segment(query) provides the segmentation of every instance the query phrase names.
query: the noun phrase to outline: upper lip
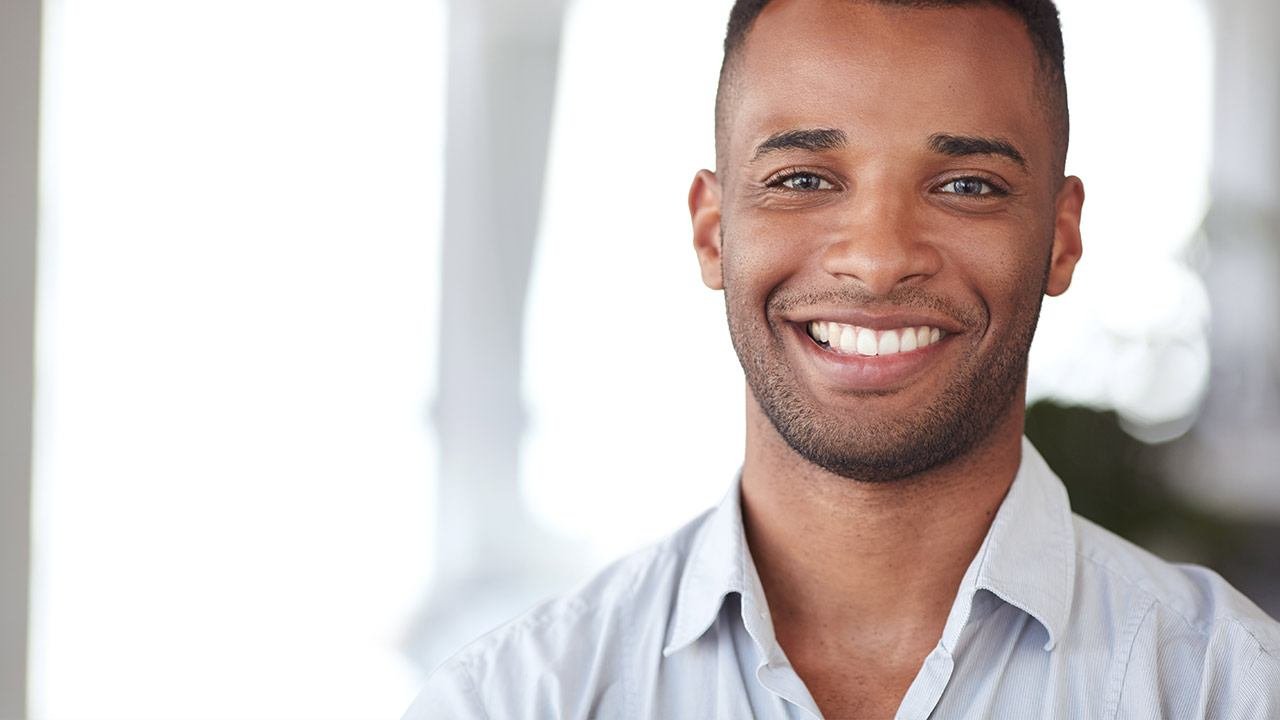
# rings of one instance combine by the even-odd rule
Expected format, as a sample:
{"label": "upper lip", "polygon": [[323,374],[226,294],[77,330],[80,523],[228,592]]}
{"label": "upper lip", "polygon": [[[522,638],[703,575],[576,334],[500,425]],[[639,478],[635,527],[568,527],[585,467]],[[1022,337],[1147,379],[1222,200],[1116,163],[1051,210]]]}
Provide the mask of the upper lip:
{"label": "upper lip", "polygon": [[944,315],[917,310],[887,310],[881,311],[865,309],[829,307],[831,308],[813,307],[787,313],[784,320],[803,325],[816,321],[833,322],[880,331],[910,327],[926,326],[937,328],[949,334],[955,334],[963,331],[963,326],[953,319]]}

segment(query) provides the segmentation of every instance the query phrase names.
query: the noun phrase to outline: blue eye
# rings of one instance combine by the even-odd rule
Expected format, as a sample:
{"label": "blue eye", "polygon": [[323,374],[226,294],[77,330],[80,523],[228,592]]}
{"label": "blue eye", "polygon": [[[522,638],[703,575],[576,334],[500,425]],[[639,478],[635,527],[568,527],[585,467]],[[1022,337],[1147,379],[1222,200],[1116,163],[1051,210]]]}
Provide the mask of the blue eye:
{"label": "blue eye", "polygon": [[999,195],[1004,193],[984,180],[974,177],[952,179],[940,187],[941,191],[947,193],[968,196]]}
{"label": "blue eye", "polygon": [[799,172],[782,177],[773,184],[788,190],[804,192],[827,190],[833,189],[833,184],[813,173]]}

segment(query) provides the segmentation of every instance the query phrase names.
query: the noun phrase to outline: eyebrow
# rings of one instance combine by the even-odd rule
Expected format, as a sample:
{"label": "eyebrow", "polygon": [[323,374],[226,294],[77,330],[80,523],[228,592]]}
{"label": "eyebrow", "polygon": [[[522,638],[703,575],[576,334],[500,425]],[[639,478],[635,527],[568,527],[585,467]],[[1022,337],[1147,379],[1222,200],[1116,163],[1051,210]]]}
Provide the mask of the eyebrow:
{"label": "eyebrow", "polygon": [[841,130],[820,128],[821,129],[804,129],[788,130],[773,134],[757,146],[753,160],[771,152],[795,149],[810,151],[818,151],[840,149],[846,146],[848,141],[846,134]]}
{"label": "eyebrow", "polygon": [[931,149],[944,155],[955,157],[962,157],[976,155],[992,155],[1006,158],[1016,163],[1024,169],[1027,169],[1027,163],[1024,157],[1011,142],[1003,139],[943,134],[933,134],[927,143]]}

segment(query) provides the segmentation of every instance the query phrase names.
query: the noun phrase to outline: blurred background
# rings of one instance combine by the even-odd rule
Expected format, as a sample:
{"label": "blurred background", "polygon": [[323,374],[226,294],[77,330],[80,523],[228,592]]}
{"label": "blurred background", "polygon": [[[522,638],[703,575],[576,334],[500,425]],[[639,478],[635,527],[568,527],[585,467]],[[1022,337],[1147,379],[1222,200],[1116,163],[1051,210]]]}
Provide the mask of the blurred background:
{"label": "blurred background", "polygon": [[[717,295],[700,286],[683,201],[694,170],[713,166],[712,105],[728,0],[2,0],[0,33],[0,718],[396,718],[428,671],[463,643],[549,594],[564,591],[615,556],[667,534],[721,497],[741,460],[743,387]],[[1280,35],[1280,5],[1269,0],[1061,0],[1074,128],[1068,170],[1086,179],[1085,257],[1069,294],[1047,302],[1032,355],[1028,433],[1067,484],[1077,511],[1171,559],[1210,565],[1273,615],[1280,615]]]}

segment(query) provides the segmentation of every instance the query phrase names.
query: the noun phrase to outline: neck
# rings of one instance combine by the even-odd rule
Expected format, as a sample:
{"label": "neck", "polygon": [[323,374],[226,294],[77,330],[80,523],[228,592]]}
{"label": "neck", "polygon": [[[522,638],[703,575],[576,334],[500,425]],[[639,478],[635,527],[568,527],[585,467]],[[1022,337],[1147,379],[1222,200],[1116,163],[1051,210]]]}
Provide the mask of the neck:
{"label": "neck", "polygon": [[817,638],[837,638],[863,652],[874,651],[883,662],[886,652],[902,652],[905,663],[936,645],[963,575],[982,542],[1021,462],[1022,404],[1015,406],[981,446],[949,463],[903,481],[867,483],[839,477],[800,458],[775,432],[772,425],[751,399],[748,412],[747,454],[742,477],[743,514],[749,545],[768,601],[779,640],[790,656],[793,648]]}

